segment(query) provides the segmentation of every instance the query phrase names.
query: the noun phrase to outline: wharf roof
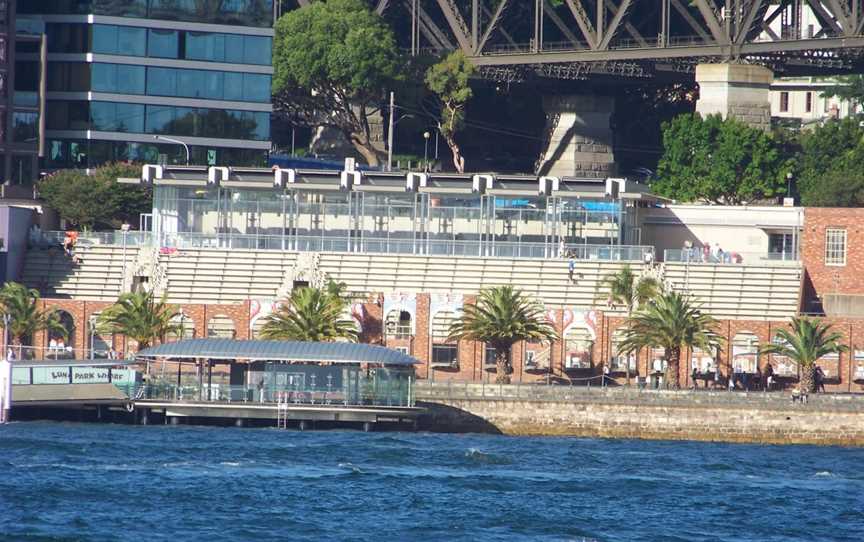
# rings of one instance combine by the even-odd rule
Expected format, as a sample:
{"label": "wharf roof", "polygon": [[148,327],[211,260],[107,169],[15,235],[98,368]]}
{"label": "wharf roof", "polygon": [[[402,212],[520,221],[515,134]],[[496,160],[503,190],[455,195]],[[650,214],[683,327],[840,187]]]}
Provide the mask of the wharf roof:
{"label": "wharf roof", "polygon": [[416,359],[398,351],[374,345],[339,342],[305,342],[204,338],[200,339],[186,339],[154,346],[138,352],[137,357],[146,359],[163,358],[179,359],[244,360],[290,361],[344,363],[369,363],[385,365],[409,366],[419,363]]}

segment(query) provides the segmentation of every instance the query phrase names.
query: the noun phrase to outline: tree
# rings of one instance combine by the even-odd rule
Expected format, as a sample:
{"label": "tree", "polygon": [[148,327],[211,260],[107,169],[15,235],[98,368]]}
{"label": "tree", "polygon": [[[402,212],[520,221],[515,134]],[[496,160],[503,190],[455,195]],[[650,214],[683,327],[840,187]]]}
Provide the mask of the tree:
{"label": "tree", "polygon": [[61,321],[56,311],[52,309],[42,310],[38,309],[39,294],[37,290],[28,288],[21,284],[13,282],[6,282],[0,290],[0,314],[3,320],[8,319],[9,323],[8,328],[9,337],[13,345],[18,346],[20,355],[20,348],[24,341],[40,331],[47,331],[52,334],[67,338],[68,333]]}
{"label": "tree", "polygon": [[676,292],[667,292],[657,297],[654,301],[639,308],[627,321],[624,337],[619,346],[619,353],[628,355],[644,348],[663,347],[667,362],[666,381],[672,389],[680,388],[679,369],[682,351],[686,347],[709,351],[719,345],[719,338],[712,330],[717,324],[716,320],[694,307],[686,297]]}
{"label": "tree", "polygon": [[[637,277],[628,263],[616,273],[607,275],[603,280],[601,284],[609,289],[609,298],[614,302],[625,306],[628,319],[631,317],[634,309],[651,301],[659,295],[662,290],[662,286],[658,280],[652,277]],[[627,382],[629,386],[630,372],[628,364],[627,373]]]}
{"label": "tree", "polygon": [[117,162],[106,164],[96,169],[90,175],[80,170],[61,170],[46,177],[37,183],[37,187],[40,197],[53,208],[57,210],[61,217],[74,227],[87,228],[103,227],[117,228],[124,222],[137,224],[140,213],[146,213],[152,211],[152,197],[149,189],[136,185],[119,184],[116,180],[121,177],[129,177],[136,178],[140,176],[140,165],[129,164]]}
{"label": "tree", "polygon": [[345,284],[330,281],[325,288],[314,288],[306,287],[294,289],[288,301],[267,317],[260,334],[264,339],[318,342],[330,342],[340,339],[357,340],[358,335],[354,320],[343,319],[343,315],[348,307],[349,301],[344,295]]}
{"label": "tree", "polygon": [[426,74],[425,80],[429,89],[436,94],[440,103],[440,112],[437,124],[439,131],[444,138],[452,153],[454,166],[459,173],[463,173],[465,169],[465,159],[455,138],[456,133],[464,126],[464,113],[465,105],[472,96],[472,91],[469,82],[475,71],[474,66],[460,49],[451,53],[440,62],[430,67]]}
{"label": "tree", "polygon": [[808,206],[854,206],[858,200],[856,194],[860,192],[860,179],[864,174],[864,130],[854,118],[848,118],[840,120],[831,120],[800,136],[800,145],[801,149],[796,178],[802,204]]}
{"label": "tree", "polygon": [[369,120],[383,101],[386,93],[400,78],[401,62],[393,33],[361,0],[330,0],[326,2],[315,2],[287,13],[276,22],[273,49],[273,101],[277,111],[286,114],[299,124],[314,126],[329,126],[342,132],[369,165],[376,166],[380,163],[379,152],[373,144]]}
{"label": "tree", "polygon": [[864,103],[864,75],[858,74],[853,75],[841,76],[834,77],[836,84],[827,88],[821,95],[821,97],[837,97],[842,100],[849,101],[854,106]]}
{"label": "tree", "polygon": [[181,314],[175,307],[167,303],[164,296],[157,300],[152,292],[140,291],[122,294],[115,303],[101,313],[98,324],[100,328],[109,333],[117,333],[135,341],[139,351],[149,347],[159,341],[164,341],[169,334],[182,334],[182,325],[174,320]]}
{"label": "tree", "polygon": [[815,320],[804,317],[793,317],[791,324],[791,329],[781,329],[776,332],[774,343],[760,347],[760,354],[775,354],[786,357],[796,362],[800,370],[800,387],[803,392],[816,392],[815,370],[817,361],[826,355],[849,351],[848,347],[841,344],[842,336],[839,332],[832,332],[830,324],[821,323]]}
{"label": "tree", "polygon": [[510,383],[510,377],[512,348],[515,343],[522,341],[551,341],[559,337],[553,326],[546,319],[542,307],[519,291],[510,286],[500,286],[481,290],[475,304],[465,305],[463,312],[450,326],[448,340],[471,340],[483,342],[495,349],[496,373],[496,383]]}
{"label": "tree", "polygon": [[697,113],[680,115],[663,125],[663,154],[658,164],[656,181],[652,184],[652,190],[661,195],[683,201],[706,201],[724,204],[737,204],[780,195],[785,189],[785,175],[789,168],[771,135],[731,118],[723,119],[718,115],[710,115],[704,119]]}

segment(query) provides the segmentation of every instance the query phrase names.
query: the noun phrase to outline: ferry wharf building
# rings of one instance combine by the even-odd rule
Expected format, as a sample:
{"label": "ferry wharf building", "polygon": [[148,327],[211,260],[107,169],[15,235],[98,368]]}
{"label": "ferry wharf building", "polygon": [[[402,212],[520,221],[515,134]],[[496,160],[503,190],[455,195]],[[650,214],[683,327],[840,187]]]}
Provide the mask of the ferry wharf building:
{"label": "ferry wharf building", "polygon": [[[151,184],[154,196],[150,230],[80,234],[76,265],[59,247],[63,233],[47,232],[22,255],[19,280],[41,292],[43,305],[58,309],[71,337],[62,355],[80,359],[136,350],[124,337],[102,335],[92,323],[122,293],[148,288],[180,309],[181,337],[257,339],[264,320],[296,286],[321,285],[330,279],[345,283],[352,298],[349,317],[355,320],[362,342],[388,346],[416,358],[418,379],[494,382],[494,353],[483,343],[447,340],[448,326],[484,286],[513,285],[538,301],[562,338],[552,343],[521,343],[514,346],[512,381],[598,384],[604,372],[619,383],[658,385],[665,365],[663,350],[645,350],[631,357],[617,355],[626,309],[611,303],[602,279],[628,265],[638,274],[655,276],[669,289],[686,294],[718,320],[723,346],[716,352],[687,351],[681,369],[681,381],[690,385],[693,367],[707,380],[718,370],[723,381],[734,371],[756,377],[770,362],[782,386],[795,386],[799,370],[791,360],[757,351],[796,315],[810,314],[830,322],[842,334],[850,352],[820,360],[829,391],[864,392],[864,256],[862,252],[864,210],[781,207],[675,205],[651,194],[644,186],[624,179],[590,180],[516,175],[335,171],[147,165],[139,178],[118,181]],[[47,357],[53,338],[42,332],[30,339],[30,357]]]}

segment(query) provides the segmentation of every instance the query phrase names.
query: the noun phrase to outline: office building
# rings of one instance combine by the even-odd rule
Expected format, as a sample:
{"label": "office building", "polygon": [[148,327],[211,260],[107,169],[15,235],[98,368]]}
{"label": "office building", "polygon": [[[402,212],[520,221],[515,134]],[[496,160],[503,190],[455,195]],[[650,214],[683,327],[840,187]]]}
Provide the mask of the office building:
{"label": "office building", "polygon": [[124,160],[184,164],[188,147],[190,163],[211,165],[232,164],[242,165],[265,164],[270,144],[272,17],[272,0],[236,0],[229,2],[213,0],[18,0],[19,17],[38,20],[44,24],[47,41],[47,86],[45,168],[92,167],[108,161]]}

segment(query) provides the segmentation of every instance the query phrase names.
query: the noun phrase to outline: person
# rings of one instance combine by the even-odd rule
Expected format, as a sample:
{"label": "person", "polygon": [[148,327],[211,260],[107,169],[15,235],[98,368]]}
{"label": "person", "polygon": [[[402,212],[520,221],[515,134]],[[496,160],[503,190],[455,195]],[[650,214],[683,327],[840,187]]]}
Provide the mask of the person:
{"label": "person", "polygon": [[568,264],[568,270],[569,280],[573,281],[575,269],[575,260],[574,256],[571,252],[569,255]]}
{"label": "person", "polygon": [[720,385],[720,380],[721,378],[720,369],[718,365],[714,370],[714,388],[716,389],[721,386]]}
{"label": "person", "polygon": [[692,383],[692,389],[697,389],[697,382],[698,372],[696,367],[694,366],[692,369],[691,375]]}
{"label": "person", "polygon": [[769,391],[773,388],[774,378],[774,374],[773,367],[769,361],[765,368],[764,378],[765,378],[764,390]]}
{"label": "person", "polygon": [[606,387],[609,380],[611,380],[610,377],[610,367],[608,363],[603,364],[603,378],[602,387]]}
{"label": "person", "polygon": [[824,393],[825,391],[825,386],[824,382],[825,378],[825,374],[821,367],[817,365],[815,371],[816,391]]}
{"label": "person", "polygon": [[50,338],[49,343],[48,352],[49,356],[57,353],[57,340],[54,338]]}
{"label": "person", "polygon": [[567,255],[565,251],[565,245],[563,237],[560,240],[559,245],[559,249],[558,251],[559,257],[564,257]]}
{"label": "person", "polygon": [[7,355],[6,357],[7,361],[13,361],[15,360],[15,356],[14,352],[12,348],[8,348],[7,351]]}
{"label": "person", "polygon": [[710,249],[711,251],[710,242],[704,242],[703,245],[703,253],[702,255],[703,259],[703,263],[708,263],[710,260]]}
{"label": "person", "polygon": [[259,402],[264,402],[264,380],[265,379],[261,378],[258,383],[259,398]]}
{"label": "person", "polygon": [[718,263],[726,263],[726,255],[721,247],[720,248],[718,244],[717,249],[717,253],[716,255]]}
{"label": "person", "polygon": [[734,391],[735,387],[735,382],[733,374],[729,374],[727,384],[728,391]]}

